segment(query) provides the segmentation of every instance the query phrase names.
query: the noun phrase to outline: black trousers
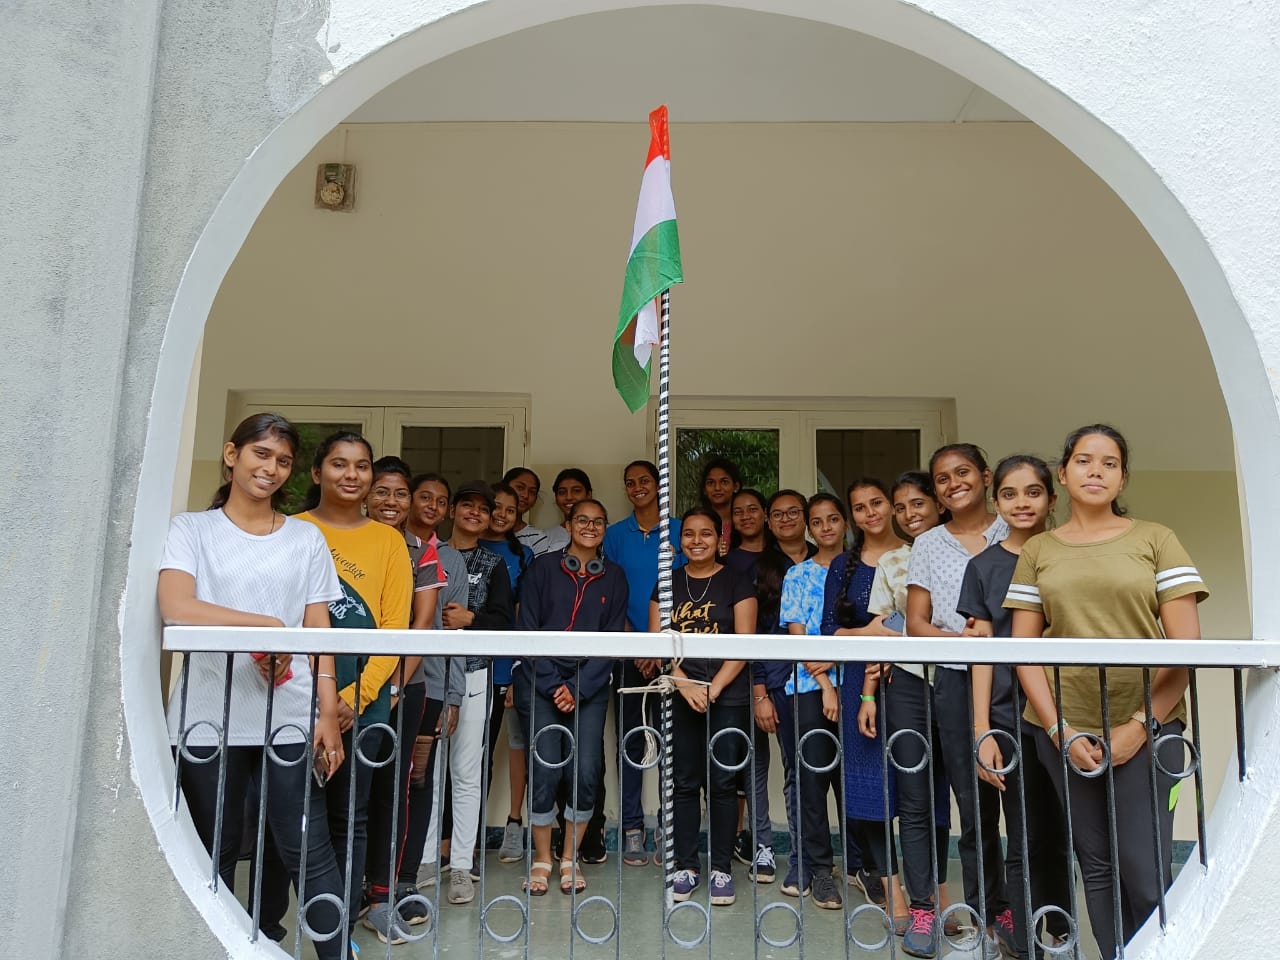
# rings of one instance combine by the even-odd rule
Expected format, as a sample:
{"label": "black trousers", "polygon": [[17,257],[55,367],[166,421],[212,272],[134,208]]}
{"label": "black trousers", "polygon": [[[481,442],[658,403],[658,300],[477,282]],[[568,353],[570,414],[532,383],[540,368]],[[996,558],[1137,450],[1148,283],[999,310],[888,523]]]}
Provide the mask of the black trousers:
{"label": "black trousers", "polygon": [[[673,850],[676,869],[700,871],[698,844],[702,793],[706,794],[711,870],[730,873],[737,824],[737,771],[731,769],[748,757],[750,713],[749,705],[710,704],[706,714],[695,712],[677,692],[672,697],[674,735],[673,754]],[[718,732],[729,729],[741,730],[741,735],[730,733],[720,738],[715,745],[715,763],[709,755],[709,740]]]}
{"label": "black trousers", "polygon": [[[400,859],[398,883],[416,883],[418,867],[424,854],[434,800],[436,755],[440,742],[435,730],[445,706],[442,701],[428,698],[425,703],[422,719],[418,731],[418,736],[429,736],[434,738],[424,771],[414,768],[408,789],[408,814],[403,854]],[[411,750],[412,741],[406,738]],[[417,774],[425,774],[424,779]]]}
{"label": "black trousers", "polygon": [[[399,731],[400,752],[398,776],[396,759],[373,771],[368,816],[368,851],[365,870],[373,894],[385,894],[399,874],[404,852],[409,813],[413,744],[420,728],[426,700],[425,683],[406,685],[400,700],[390,714],[389,727]],[[392,757],[393,745],[391,738],[384,736],[379,761]],[[391,844],[394,835],[396,864],[391,861]]]}
{"label": "black trousers", "polygon": [[[362,899],[368,836],[367,832],[369,804],[374,768],[360,759],[354,750],[353,733],[357,732],[354,727],[342,736],[346,760],[330,778],[325,788],[330,833],[339,870],[350,868],[350,889],[348,895],[348,923],[353,929]],[[366,757],[375,758],[381,755],[385,733],[378,728],[359,733],[360,750]],[[354,779],[354,797],[350,788]],[[348,865],[348,847],[350,847],[350,861]]]}
{"label": "black trousers", "polygon": [[[1150,784],[1150,747],[1145,745],[1134,757],[1114,770],[1114,797],[1117,843],[1112,851],[1107,813],[1108,788],[1106,775],[1090,779],[1073,772],[1069,775],[1072,840],[1081,871],[1090,923],[1103,958],[1114,958],[1117,950],[1117,924],[1124,942],[1128,942],[1157,906],[1161,894],[1172,882],[1171,866],[1173,811],[1171,792],[1178,781],[1157,770],[1155,797]],[[1060,798],[1065,797],[1061,753],[1043,730],[1035,731],[1037,755],[1054,784]],[[1181,772],[1184,764],[1183,746],[1171,742],[1160,748],[1160,759],[1166,770]],[[1156,869],[1153,835],[1158,829],[1164,862]],[[1165,725],[1162,734],[1181,735],[1185,725],[1177,721]],[[1113,863],[1119,863],[1119,891],[1113,886]]]}
{"label": "black trousers", "polygon": [[[1014,923],[1015,942],[1020,960],[1028,960],[1031,941],[1030,918],[1044,905],[1055,905],[1069,914],[1073,867],[1067,845],[1064,813],[1054,783],[1038,756],[1034,726],[1024,722],[1022,726],[1021,759],[1015,768],[1004,776],[1006,790],[1000,795],[1007,833],[1006,886]],[[1070,927],[1062,915],[1054,913],[1047,917],[1048,931],[1056,936],[1066,934]],[[998,736],[997,740],[1006,767],[1011,761],[1008,738]],[[1023,882],[1030,873],[1031,904],[1029,912]],[[1026,847],[1022,842],[1025,819]],[[1016,736],[1015,730],[1006,730],[1010,737]],[[1019,795],[1021,788],[1025,801]]]}
{"label": "black trousers", "polygon": [[[264,866],[262,920],[263,928],[276,927],[288,906],[287,883],[291,880],[301,903],[325,893],[342,898],[343,881],[329,833],[324,792],[312,783],[309,803],[304,803],[307,780],[312,774],[304,743],[276,746],[276,753],[288,763],[301,757],[303,761],[288,767],[266,760],[266,819],[271,835],[264,839],[264,859],[280,862],[285,872],[284,909],[277,909],[268,902],[267,872]],[[227,747],[224,813],[220,843],[219,876],[226,888],[233,893],[237,858],[246,828],[244,798],[250,789],[259,789],[264,747]],[[207,850],[212,851],[218,792],[219,760],[199,764],[181,762],[182,791],[196,830]],[[336,930],[342,920],[338,910],[328,901],[320,901],[308,913],[308,923],[318,934]],[[328,940],[313,943],[320,960],[337,960],[348,957],[347,937],[342,933]],[[306,836],[306,876],[301,884],[299,874],[303,837],[301,828],[304,821],[309,825]],[[193,746],[188,751],[197,758],[213,756],[217,748]]]}
{"label": "black trousers", "polygon": [[[785,698],[785,707],[796,726],[793,738],[780,737],[781,750],[794,771],[796,793],[792,813],[791,833],[798,836],[800,849],[799,876],[805,885],[814,874],[831,873],[833,858],[827,796],[829,790],[835,793],[838,809],[842,809],[843,774],[839,765],[828,771],[821,770],[837,758],[839,726],[822,715],[822,691],[816,690]],[[799,751],[799,740],[816,729],[825,732],[812,735],[804,744],[802,757]]]}

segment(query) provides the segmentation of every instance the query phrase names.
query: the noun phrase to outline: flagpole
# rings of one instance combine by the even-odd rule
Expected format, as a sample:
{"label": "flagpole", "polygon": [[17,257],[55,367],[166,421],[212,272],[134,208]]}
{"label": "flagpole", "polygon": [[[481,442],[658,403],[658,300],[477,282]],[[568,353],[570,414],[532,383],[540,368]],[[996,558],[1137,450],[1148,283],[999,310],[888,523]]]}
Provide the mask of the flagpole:
{"label": "flagpole", "polygon": [[[657,452],[659,476],[659,491],[658,600],[661,630],[667,630],[671,627],[673,603],[672,574],[673,557],[670,541],[670,510],[671,506],[669,421],[670,341],[670,288],[661,292],[659,331],[659,378],[657,436]],[[673,771],[673,730],[672,693],[668,690],[661,696],[662,788],[661,817],[663,832],[664,897],[667,911],[671,910],[674,904]],[[663,937],[663,953],[665,957],[666,937]]]}

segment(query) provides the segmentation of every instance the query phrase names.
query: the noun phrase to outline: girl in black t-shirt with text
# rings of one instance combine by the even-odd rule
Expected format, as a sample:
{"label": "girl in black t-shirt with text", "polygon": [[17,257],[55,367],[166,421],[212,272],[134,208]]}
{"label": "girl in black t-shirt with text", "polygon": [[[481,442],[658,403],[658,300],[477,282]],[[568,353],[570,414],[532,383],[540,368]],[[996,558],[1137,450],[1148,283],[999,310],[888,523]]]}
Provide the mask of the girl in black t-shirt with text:
{"label": "girl in black t-shirt with text", "polygon": [[[701,792],[706,791],[710,842],[710,904],[731,905],[735,898],[731,867],[737,817],[736,768],[747,755],[750,688],[744,660],[687,659],[671,665],[679,695],[672,698],[676,735],[674,744],[673,839],[675,863],[674,900],[686,901],[700,884],[701,866],[697,846],[701,815]],[[752,633],[756,626],[757,604],[753,581],[719,562],[720,516],[706,507],[696,507],[682,517],[681,548],[687,563],[673,575],[672,629],[682,633]],[[650,604],[650,631],[661,629],[656,589]],[[714,758],[708,761],[708,745],[717,732],[732,728],[743,732],[723,736],[715,743]]]}

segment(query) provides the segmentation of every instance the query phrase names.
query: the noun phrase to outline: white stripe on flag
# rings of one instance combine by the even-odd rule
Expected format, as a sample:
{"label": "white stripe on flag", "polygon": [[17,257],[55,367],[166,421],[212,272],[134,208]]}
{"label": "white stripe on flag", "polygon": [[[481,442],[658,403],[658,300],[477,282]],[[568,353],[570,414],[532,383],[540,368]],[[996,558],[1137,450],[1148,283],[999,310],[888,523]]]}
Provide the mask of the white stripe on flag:
{"label": "white stripe on flag", "polygon": [[636,318],[633,349],[635,358],[639,366],[643,368],[649,363],[653,347],[657,345],[659,337],[657,314],[655,300],[649,300],[638,312]]}
{"label": "white stripe on flag", "polygon": [[670,183],[670,161],[659,155],[644,170],[633,229],[633,235],[628,256],[634,251],[647,232],[660,222],[677,219]]}

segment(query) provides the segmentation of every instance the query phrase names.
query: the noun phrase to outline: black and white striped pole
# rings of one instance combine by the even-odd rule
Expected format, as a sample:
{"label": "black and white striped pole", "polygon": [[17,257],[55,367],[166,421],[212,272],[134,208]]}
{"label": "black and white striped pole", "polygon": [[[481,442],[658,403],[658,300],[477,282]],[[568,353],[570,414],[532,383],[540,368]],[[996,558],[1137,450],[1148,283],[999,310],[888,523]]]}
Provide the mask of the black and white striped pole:
{"label": "black and white striped pole", "polygon": [[[659,382],[657,424],[657,455],[659,475],[659,491],[658,598],[661,630],[665,631],[671,628],[673,602],[672,579],[673,558],[670,543],[670,513],[671,507],[669,408],[670,362],[670,292],[668,288],[661,293],[659,332]],[[673,908],[674,868],[673,845],[673,731],[672,694],[668,688],[661,695],[661,735],[662,739],[661,792],[662,846],[665,908],[668,913]]]}

